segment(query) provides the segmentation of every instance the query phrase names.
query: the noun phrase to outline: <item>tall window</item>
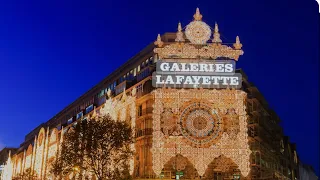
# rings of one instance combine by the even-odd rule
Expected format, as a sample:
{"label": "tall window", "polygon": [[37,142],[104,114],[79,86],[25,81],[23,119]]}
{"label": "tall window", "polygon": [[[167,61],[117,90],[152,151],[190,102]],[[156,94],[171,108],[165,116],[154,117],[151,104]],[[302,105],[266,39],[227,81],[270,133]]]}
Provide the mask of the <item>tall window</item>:
{"label": "tall window", "polygon": [[115,89],[116,85],[116,80],[113,84],[113,91]]}
{"label": "tall window", "polygon": [[93,105],[91,105],[87,107],[86,110],[86,114],[90,112],[94,109]]}
{"label": "tall window", "polygon": [[104,93],[104,89],[103,89],[99,92],[98,96],[99,98],[103,96],[105,92]]}
{"label": "tall window", "polygon": [[138,110],[138,117],[142,116],[142,105],[139,105]]}
{"label": "tall window", "polygon": [[68,119],[67,124],[68,125],[72,123],[73,122],[73,118],[69,118],[71,119]]}
{"label": "tall window", "polygon": [[153,60],[153,59],[152,55],[149,59],[149,64],[152,64]]}
{"label": "tall window", "polygon": [[143,86],[144,85],[140,84],[136,87],[137,91],[137,95],[138,97],[142,95],[143,91]]}
{"label": "tall window", "polygon": [[76,117],[76,119],[78,119],[82,117],[83,117],[83,112],[79,112]]}

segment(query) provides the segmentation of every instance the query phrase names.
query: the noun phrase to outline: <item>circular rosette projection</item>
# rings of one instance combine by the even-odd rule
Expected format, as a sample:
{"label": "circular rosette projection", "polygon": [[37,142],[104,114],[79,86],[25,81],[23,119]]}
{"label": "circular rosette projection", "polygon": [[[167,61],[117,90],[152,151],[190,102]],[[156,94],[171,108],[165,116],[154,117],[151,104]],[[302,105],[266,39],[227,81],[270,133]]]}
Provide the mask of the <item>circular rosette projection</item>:
{"label": "circular rosette projection", "polygon": [[194,21],[190,23],[189,23],[186,28],[185,32],[186,36],[190,41],[191,43],[199,45],[204,44],[209,40],[211,35],[211,31],[210,26],[209,26],[205,23],[202,21]]}
{"label": "circular rosette projection", "polygon": [[193,102],[189,104],[183,108],[180,117],[179,122],[182,135],[184,136],[190,145],[197,147],[208,147],[212,145],[220,138],[222,129],[221,119],[218,115],[218,112],[209,105],[209,104],[201,102]]}

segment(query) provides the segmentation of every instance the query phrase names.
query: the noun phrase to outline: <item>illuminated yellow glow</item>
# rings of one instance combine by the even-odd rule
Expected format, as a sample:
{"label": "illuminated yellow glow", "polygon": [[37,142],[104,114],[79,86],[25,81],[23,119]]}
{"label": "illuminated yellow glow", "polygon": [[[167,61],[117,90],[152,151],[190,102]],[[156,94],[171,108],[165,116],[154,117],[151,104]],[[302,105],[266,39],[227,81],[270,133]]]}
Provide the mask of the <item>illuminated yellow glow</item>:
{"label": "illuminated yellow glow", "polygon": [[[243,176],[247,176],[250,170],[250,163],[249,158],[251,151],[248,144],[247,131],[246,113],[244,104],[246,95],[245,92],[237,90],[222,90],[196,89],[183,90],[173,89],[156,89],[154,92],[155,101],[153,109],[153,142],[152,146],[153,158],[153,170],[158,175],[160,174],[164,166],[170,159],[178,154],[188,158],[188,159],[196,168],[200,176],[204,174],[208,166],[213,160],[221,155],[223,155],[232,160],[237,164]],[[230,138],[228,132],[223,132],[221,138],[216,143],[212,143],[210,147],[195,147],[189,144],[184,136],[172,135],[167,138],[161,131],[161,115],[165,109],[171,109],[178,117],[181,113],[179,109],[183,103],[191,102],[194,101],[207,101],[211,103],[213,109],[219,109],[220,114],[225,114],[230,109],[234,109],[239,116],[239,128],[240,132],[236,135],[236,138]]]}

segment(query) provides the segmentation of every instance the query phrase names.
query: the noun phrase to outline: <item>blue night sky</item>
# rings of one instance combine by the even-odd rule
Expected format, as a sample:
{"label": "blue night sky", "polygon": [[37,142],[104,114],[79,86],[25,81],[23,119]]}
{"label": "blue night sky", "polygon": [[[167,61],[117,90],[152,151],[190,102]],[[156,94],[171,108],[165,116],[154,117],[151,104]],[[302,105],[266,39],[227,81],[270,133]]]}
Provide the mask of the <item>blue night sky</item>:
{"label": "blue night sky", "polygon": [[289,136],[291,141],[297,143],[298,153],[302,161],[313,165],[319,175],[319,35],[319,15],[316,0],[262,0],[189,1],[115,1],[42,1],[27,0],[29,1],[2,0],[0,7],[0,113],[1,117],[0,132],[0,148],[6,146],[17,146],[24,141],[24,136],[40,124],[48,120],[61,110],[99,82],[110,73],[149,44],[154,41],[158,33],[175,32],[179,20],[184,26],[191,21],[196,8],[199,7],[205,22],[212,26],[218,22],[223,41],[234,43],[236,35],[240,36],[245,53],[239,60],[236,67],[244,69],[249,78],[263,94],[270,105],[278,114],[281,119],[285,134]]}

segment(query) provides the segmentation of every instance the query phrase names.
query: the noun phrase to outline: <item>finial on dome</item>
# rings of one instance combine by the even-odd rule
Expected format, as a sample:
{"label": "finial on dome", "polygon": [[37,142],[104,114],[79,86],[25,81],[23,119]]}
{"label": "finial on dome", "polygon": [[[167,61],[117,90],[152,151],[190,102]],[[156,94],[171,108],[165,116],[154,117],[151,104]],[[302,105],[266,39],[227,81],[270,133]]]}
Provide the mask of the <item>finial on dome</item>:
{"label": "finial on dome", "polygon": [[179,21],[178,26],[178,32],[181,32],[182,30],[181,23]]}
{"label": "finial on dome", "polygon": [[214,32],[219,32],[218,24],[216,22],[215,25]]}
{"label": "finial on dome", "polygon": [[175,41],[178,42],[184,42],[185,40],[183,36],[182,27],[181,28],[181,24],[179,21],[178,26],[178,32],[176,33],[176,37]]}
{"label": "finial on dome", "polygon": [[162,47],[163,46],[163,42],[162,42],[160,34],[158,34],[157,39],[157,40],[153,43],[159,47]]}
{"label": "finial on dome", "polygon": [[194,17],[194,20],[199,21],[203,20],[202,19],[202,14],[201,16],[199,8],[196,8],[196,12],[193,17]]}
{"label": "finial on dome", "polygon": [[242,47],[242,43],[241,45],[239,36],[236,36],[236,41],[233,45],[236,50],[240,50]]}
{"label": "finial on dome", "polygon": [[219,30],[218,25],[219,24],[215,23],[214,34],[213,33],[213,38],[212,42],[215,43],[222,43],[222,39],[221,41]]}

